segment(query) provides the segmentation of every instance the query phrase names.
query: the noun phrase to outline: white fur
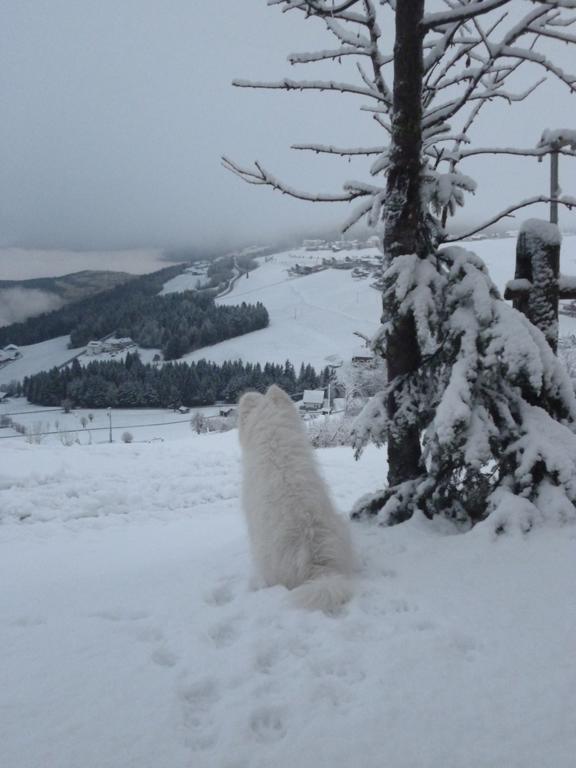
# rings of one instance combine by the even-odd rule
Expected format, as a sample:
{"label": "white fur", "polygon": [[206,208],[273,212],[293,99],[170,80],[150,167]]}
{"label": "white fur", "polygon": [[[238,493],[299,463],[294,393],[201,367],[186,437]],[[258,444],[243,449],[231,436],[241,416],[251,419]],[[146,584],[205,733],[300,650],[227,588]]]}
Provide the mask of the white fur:
{"label": "white fur", "polygon": [[244,395],[239,402],[239,433],[243,456],[243,483],[242,498],[257,578],[265,586],[281,585],[294,590],[294,599],[299,606],[331,613],[352,597],[352,577],[355,561],[347,522],[336,513],[316,464],[315,457],[294,404],[284,391],[274,385],[263,395],[253,392]]}

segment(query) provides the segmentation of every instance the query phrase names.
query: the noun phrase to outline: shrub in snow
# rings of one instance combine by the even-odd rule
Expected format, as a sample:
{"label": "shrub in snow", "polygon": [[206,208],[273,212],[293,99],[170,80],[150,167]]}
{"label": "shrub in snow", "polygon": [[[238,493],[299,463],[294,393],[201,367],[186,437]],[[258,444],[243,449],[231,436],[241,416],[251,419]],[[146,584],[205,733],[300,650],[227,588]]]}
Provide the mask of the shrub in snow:
{"label": "shrub in snow", "polygon": [[61,442],[63,446],[68,447],[72,446],[74,444],[79,442],[79,441],[75,433],[71,432],[64,431],[59,433],[59,437]]}
{"label": "shrub in snow", "polygon": [[122,442],[129,444],[133,441],[133,435],[129,431],[125,431],[124,433],[123,431],[121,438]]}
{"label": "shrub in snow", "polygon": [[206,425],[206,429],[202,431],[219,432],[227,432],[237,427],[238,421],[237,416],[232,414],[226,417],[222,416],[213,417],[209,419],[205,419]]}
{"label": "shrub in snow", "polygon": [[43,437],[43,433],[49,431],[49,424],[44,425],[42,422],[35,422],[26,428],[25,437],[27,443],[32,444],[41,444]]}
{"label": "shrub in snow", "polygon": [[[430,517],[440,514],[470,525],[494,513],[500,529],[506,528],[502,518],[522,506],[522,517],[531,523],[544,518],[566,519],[575,517],[576,487],[576,402],[569,376],[539,330],[501,299],[480,258],[461,248],[450,246],[427,260],[412,256],[395,257],[384,276],[385,287],[384,304],[388,312],[373,345],[385,356],[389,322],[399,315],[413,312],[422,360],[414,375],[399,378],[369,402],[355,424],[353,439],[357,457],[368,442],[385,443],[391,430],[413,424],[422,434],[423,462],[421,475],[390,490],[361,499],[352,514],[378,513],[384,523],[401,522],[419,508]],[[393,421],[387,415],[387,398],[394,398],[396,407]]]}
{"label": "shrub in snow", "polygon": [[316,448],[322,448],[348,445],[352,445],[352,431],[354,422],[353,419],[341,416],[328,419],[320,418],[308,422],[308,435],[312,445]]}
{"label": "shrub in snow", "polygon": [[209,431],[208,423],[206,417],[200,412],[196,412],[192,417],[190,421],[191,429],[197,434],[205,433]]}

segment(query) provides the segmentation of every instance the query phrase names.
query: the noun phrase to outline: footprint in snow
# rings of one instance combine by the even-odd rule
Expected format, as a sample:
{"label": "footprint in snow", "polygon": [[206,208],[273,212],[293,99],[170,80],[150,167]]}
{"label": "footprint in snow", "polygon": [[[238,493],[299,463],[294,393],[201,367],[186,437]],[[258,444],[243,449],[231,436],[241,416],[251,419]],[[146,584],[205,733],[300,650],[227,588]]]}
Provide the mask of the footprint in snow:
{"label": "footprint in snow", "polygon": [[169,648],[161,646],[154,650],[151,656],[152,661],[159,666],[164,667],[174,667],[178,661],[178,656],[169,649]]}
{"label": "footprint in snow", "polygon": [[283,721],[281,711],[276,708],[263,708],[254,711],[250,719],[250,730],[255,740],[261,743],[273,743],[279,741],[285,737],[286,733],[286,727]]}
{"label": "footprint in snow", "polygon": [[233,622],[229,620],[226,620],[214,625],[208,629],[208,635],[216,648],[227,648],[234,644],[239,634]]}
{"label": "footprint in snow", "polygon": [[20,627],[33,627],[42,625],[46,623],[46,619],[41,617],[29,616],[23,616],[17,618],[10,622],[11,626]]}
{"label": "footprint in snow", "polygon": [[221,697],[215,679],[207,678],[183,687],[180,692],[180,696],[183,712],[184,725],[186,729],[185,741],[192,751],[203,751],[209,749],[216,743],[218,736],[218,731],[211,714],[211,710]]}
{"label": "footprint in snow", "polygon": [[205,601],[208,605],[215,606],[223,606],[232,602],[235,596],[231,581],[230,581],[216,587],[208,592],[205,596]]}
{"label": "footprint in snow", "polygon": [[144,611],[138,610],[119,608],[112,609],[108,609],[92,614],[96,617],[113,622],[134,621],[138,621],[149,618],[150,614]]}

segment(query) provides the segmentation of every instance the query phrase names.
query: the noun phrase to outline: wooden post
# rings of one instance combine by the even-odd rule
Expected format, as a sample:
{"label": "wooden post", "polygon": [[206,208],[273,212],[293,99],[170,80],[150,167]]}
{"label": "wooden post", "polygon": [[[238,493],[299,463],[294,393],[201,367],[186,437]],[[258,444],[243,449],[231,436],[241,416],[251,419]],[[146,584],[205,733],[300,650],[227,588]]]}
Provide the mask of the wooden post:
{"label": "wooden post", "polygon": [[560,298],[567,299],[576,298],[576,291],[569,286],[563,287],[559,271],[561,236],[556,224],[534,219],[530,219],[523,224],[518,237],[517,245],[515,279],[507,285],[504,297],[513,300],[513,306],[527,316],[530,321],[542,331],[553,350],[557,351],[558,339],[558,307]]}

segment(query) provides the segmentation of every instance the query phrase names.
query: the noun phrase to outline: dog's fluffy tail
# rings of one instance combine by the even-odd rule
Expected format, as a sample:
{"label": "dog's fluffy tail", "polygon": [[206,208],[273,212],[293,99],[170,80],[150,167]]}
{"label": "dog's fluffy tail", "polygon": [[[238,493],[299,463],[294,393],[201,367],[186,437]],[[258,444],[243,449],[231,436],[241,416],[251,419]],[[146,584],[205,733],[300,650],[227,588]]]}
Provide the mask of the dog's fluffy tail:
{"label": "dog's fluffy tail", "polygon": [[352,598],[354,591],[353,581],[351,577],[334,572],[320,575],[294,589],[292,593],[293,603],[299,607],[309,610],[320,610],[327,614],[335,614]]}

